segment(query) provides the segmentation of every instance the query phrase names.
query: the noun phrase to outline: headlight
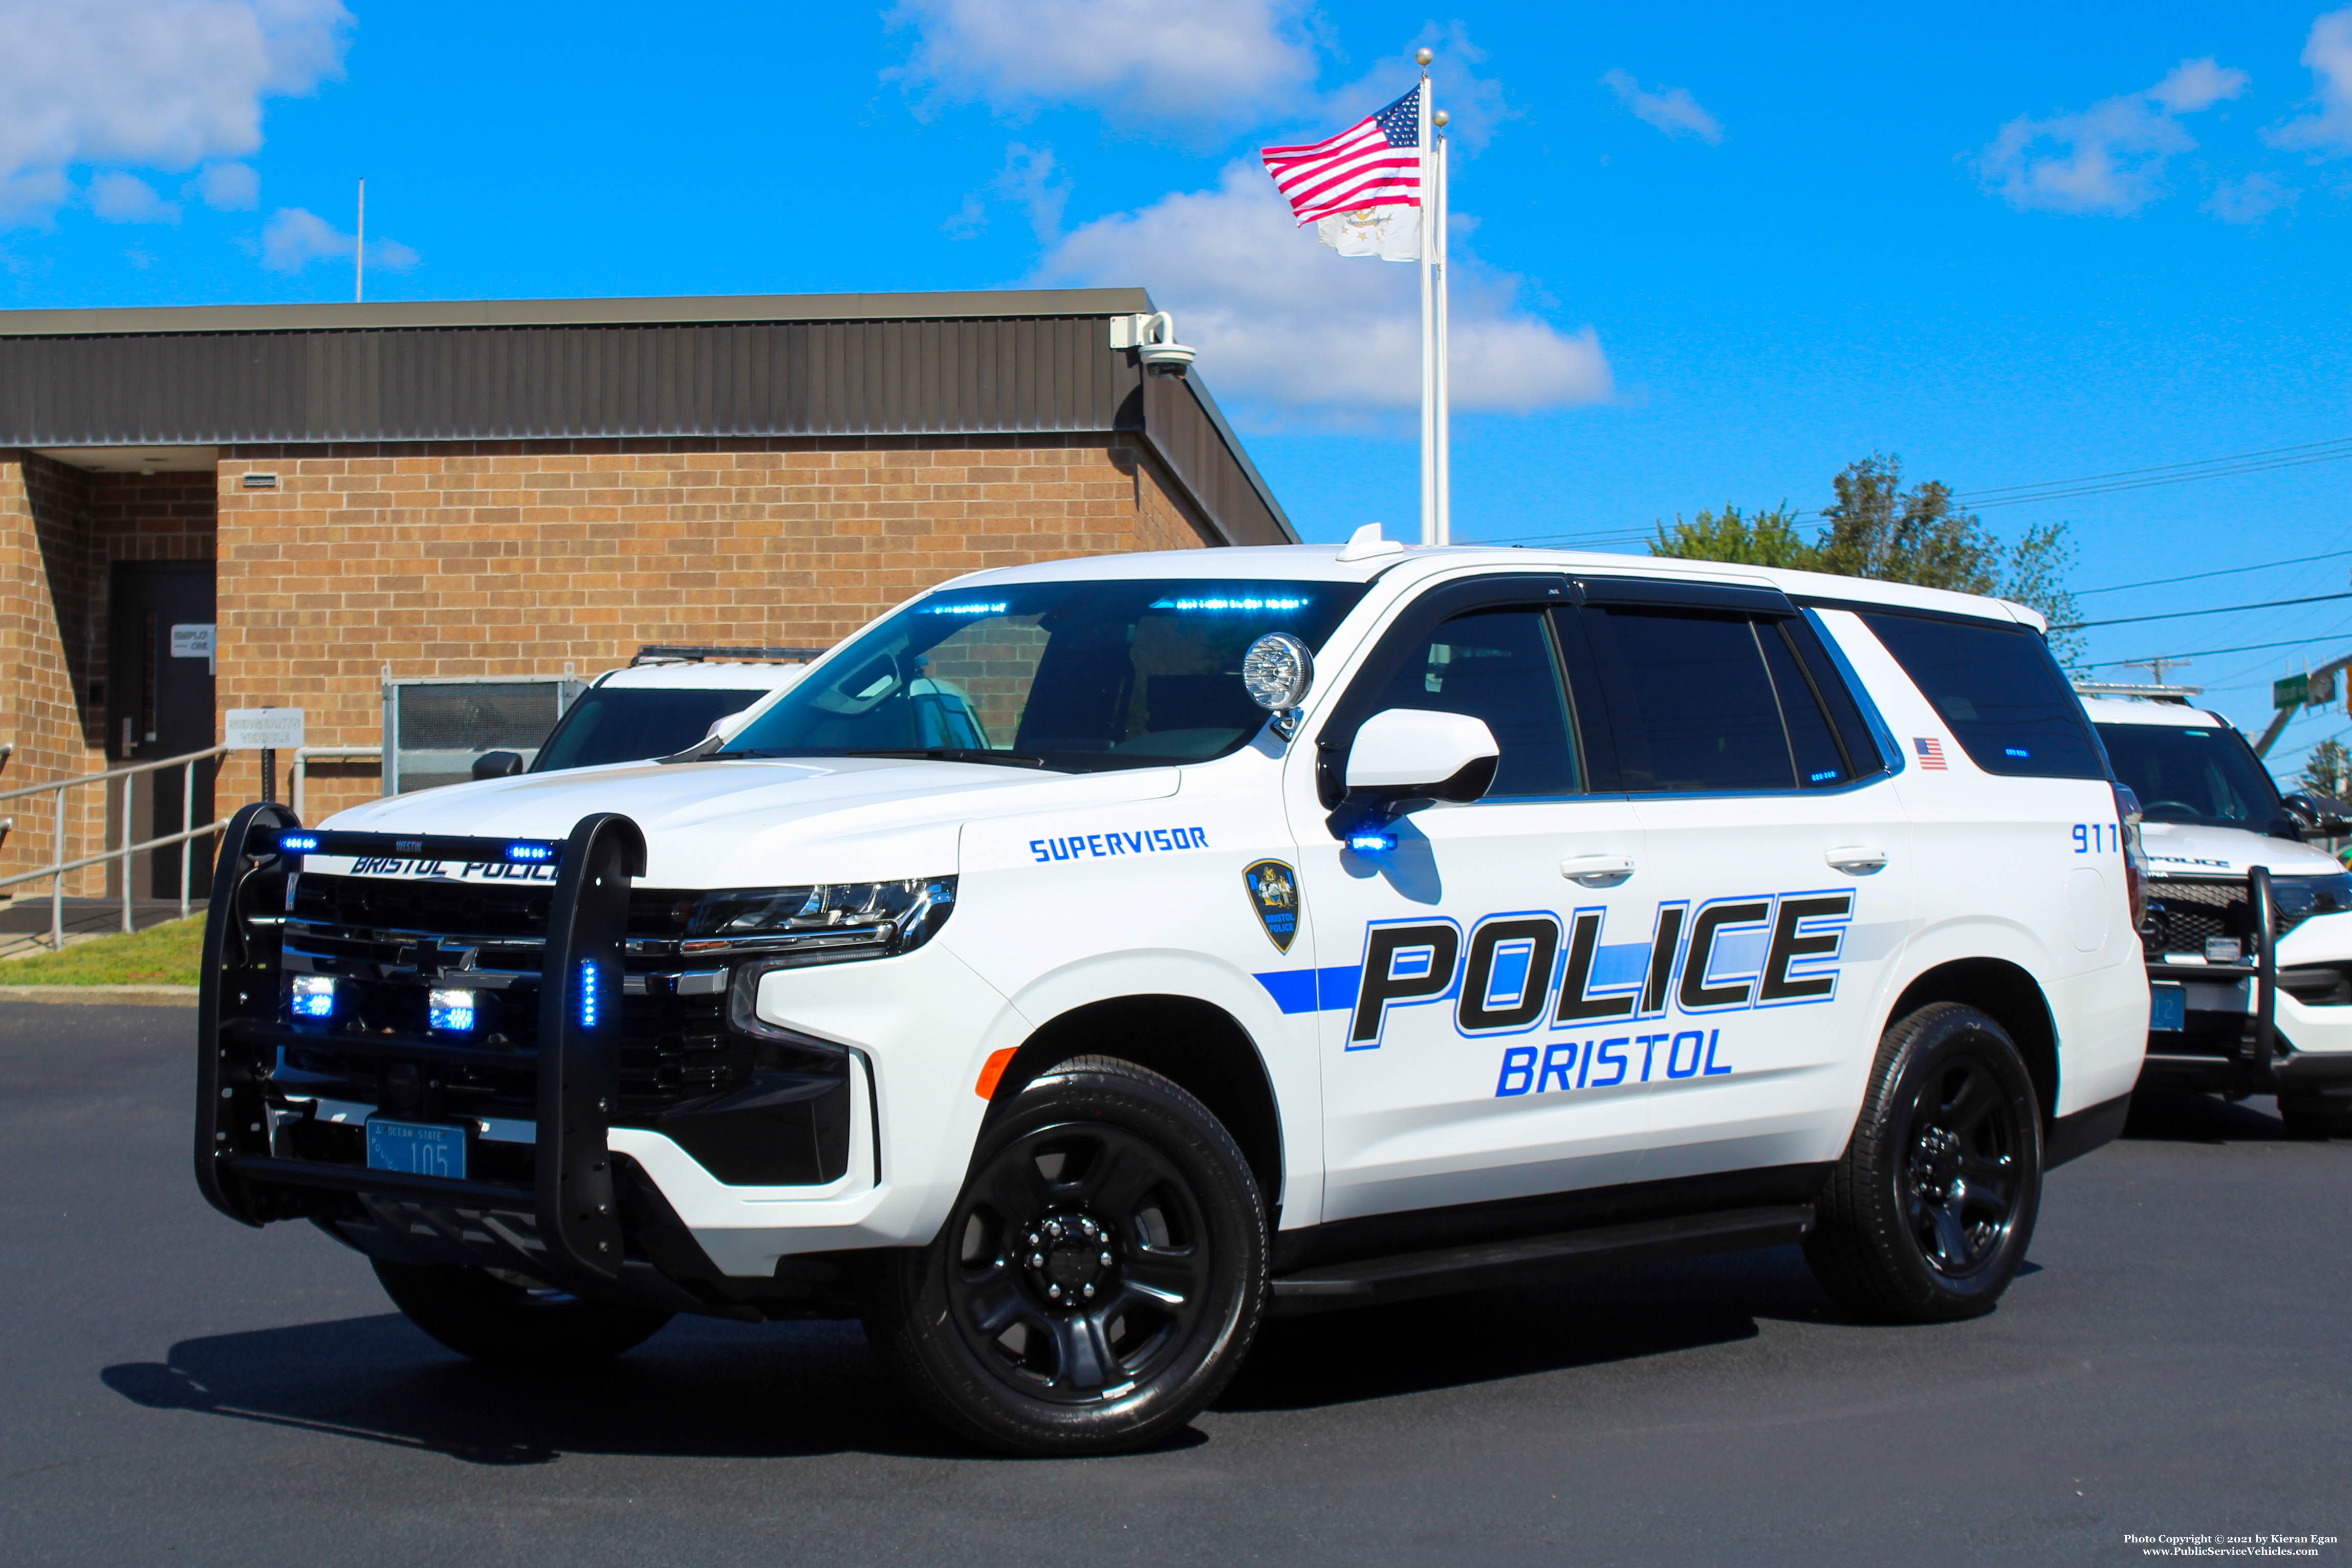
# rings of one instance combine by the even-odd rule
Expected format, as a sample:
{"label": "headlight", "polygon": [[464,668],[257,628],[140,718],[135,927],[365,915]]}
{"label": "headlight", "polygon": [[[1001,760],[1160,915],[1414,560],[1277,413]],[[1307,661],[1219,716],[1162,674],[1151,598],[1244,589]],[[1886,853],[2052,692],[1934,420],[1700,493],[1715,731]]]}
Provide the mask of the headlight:
{"label": "headlight", "polygon": [[806,953],[810,959],[890,956],[920,947],[943,926],[953,909],[958,879],[950,877],[775,889],[722,889],[703,894],[680,903],[681,954],[722,952]]}
{"label": "headlight", "polygon": [[2272,882],[2273,897],[2281,914],[2292,920],[2352,910],[2352,874],[2339,875],[2275,877]]}

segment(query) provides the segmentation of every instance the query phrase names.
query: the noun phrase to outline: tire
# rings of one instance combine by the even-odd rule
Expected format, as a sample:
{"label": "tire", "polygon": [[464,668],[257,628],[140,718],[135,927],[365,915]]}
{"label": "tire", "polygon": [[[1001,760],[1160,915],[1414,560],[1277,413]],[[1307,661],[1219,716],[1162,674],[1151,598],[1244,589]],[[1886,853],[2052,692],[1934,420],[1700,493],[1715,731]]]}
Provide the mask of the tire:
{"label": "tire", "polygon": [[1265,1310],[1268,1253],[1265,1210],[1249,1165],[1236,1142],[1206,1107],[1170,1079],[1124,1061],[1090,1056],[1062,1062],[991,1112],[953,1210],[930,1246],[891,1254],[873,1278],[863,1318],[869,1340],[898,1382],[942,1426],[990,1449],[1038,1456],[1103,1454],[1140,1448],[1181,1428],[1223,1390],[1250,1347]]}
{"label": "tire", "polygon": [[2352,1138],[2352,1101],[2309,1092],[2283,1094],[2278,1097],[2278,1110],[2288,1137],[2299,1141],[2323,1141],[2337,1138]]}
{"label": "tire", "polygon": [[590,1300],[468,1267],[408,1264],[373,1258],[373,1269],[390,1299],[413,1323],[446,1348],[485,1364],[521,1370],[542,1371],[572,1369],[608,1362],[657,1332],[674,1314],[663,1310]]}
{"label": "tire", "polygon": [[1850,1144],[1818,1199],[1816,1226],[1805,1242],[1806,1258],[1820,1282],[1838,1301],[1869,1319],[1903,1322],[1950,1321],[1991,1310],[2023,1263],[2038,1209],[2042,1166],[2042,1119],[2032,1082],[2014,1045],[1999,1024],[1982,1012],[1952,1003],[1936,1003],[1898,1020],[1883,1037],[1865,1100]]}

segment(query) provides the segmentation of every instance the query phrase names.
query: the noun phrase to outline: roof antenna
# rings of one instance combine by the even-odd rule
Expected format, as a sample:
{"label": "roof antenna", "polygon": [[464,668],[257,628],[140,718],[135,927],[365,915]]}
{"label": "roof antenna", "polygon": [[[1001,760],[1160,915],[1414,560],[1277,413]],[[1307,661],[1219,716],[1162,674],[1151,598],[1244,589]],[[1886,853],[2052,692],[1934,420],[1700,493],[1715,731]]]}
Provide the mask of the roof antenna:
{"label": "roof antenna", "polygon": [[1375,521],[1362,525],[1356,531],[1336,558],[1339,562],[1352,562],[1402,552],[1406,548],[1403,542],[1387,540],[1383,535],[1381,523]]}

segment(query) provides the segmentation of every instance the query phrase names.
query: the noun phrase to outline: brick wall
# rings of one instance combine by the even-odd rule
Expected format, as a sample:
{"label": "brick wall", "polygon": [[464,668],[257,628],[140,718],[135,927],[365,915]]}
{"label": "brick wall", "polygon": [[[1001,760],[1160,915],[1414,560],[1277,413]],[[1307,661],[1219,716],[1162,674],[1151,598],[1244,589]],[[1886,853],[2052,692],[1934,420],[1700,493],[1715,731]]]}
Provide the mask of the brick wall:
{"label": "brick wall", "polygon": [[[312,744],[371,744],[381,739],[380,671],[404,676],[557,674],[570,662],[583,675],[621,664],[645,643],[826,646],[898,601],[960,573],[1078,554],[1198,546],[1215,539],[1141,448],[1118,439],[1042,436],[981,448],[950,437],[677,442],[578,442],[234,449],[219,464],[219,705],[301,705]],[[305,808],[311,821],[377,794],[373,770],[344,770],[315,778]],[[257,470],[279,475],[277,489],[244,489],[240,476]]]}

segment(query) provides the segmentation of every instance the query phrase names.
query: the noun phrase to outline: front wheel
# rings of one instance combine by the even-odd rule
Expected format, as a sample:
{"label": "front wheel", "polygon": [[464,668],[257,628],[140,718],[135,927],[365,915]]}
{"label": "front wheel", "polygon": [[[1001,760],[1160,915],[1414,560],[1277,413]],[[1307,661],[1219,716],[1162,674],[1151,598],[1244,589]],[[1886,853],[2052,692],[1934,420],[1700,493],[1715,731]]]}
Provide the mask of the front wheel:
{"label": "front wheel", "polygon": [[1140,1447],[1181,1427],[1221,1391],[1249,1348],[1264,1309],[1268,1247],[1264,1207],[1247,1161],[1227,1131],[1196,1099],[1168,1079],[1121,1060],[1087,1057],[1063,1063],[1022,1089],[984,1127],[963,1191],[932,1244],[900,1254],[879,1269],[864,1315],[868,1337],[899,1382],[943,1424],[993,1449],[1041,1455],[1101,1454]]}
{"label": "front wheel", "polygon": [[379,1281],[395,1305],[411,1321],[446,1347],[485,1364],[535,1371],[568,1370],[608,1362],[650,1337],[671,1319],[668,1311],[585,1300],[522,1278],[471,1267],[414,1264],[372,1259]]}
{"label": "front wheel", "polygon": [[1870,1318],[1909,1322],[1945,1321],[1990,1311],[2023,1264],[2038,1209],[2042,1155],[2042,1129],[2035,1090],[2019,1052],[1999,1023],[1979,1010],[1937,1002],[1898,1021],[1884,1035],[1867,1095],[1851,1142],[1817,1202],[1817,1223],[1804,1247],[1817,1279],[1840,1302]]}

